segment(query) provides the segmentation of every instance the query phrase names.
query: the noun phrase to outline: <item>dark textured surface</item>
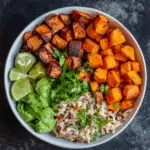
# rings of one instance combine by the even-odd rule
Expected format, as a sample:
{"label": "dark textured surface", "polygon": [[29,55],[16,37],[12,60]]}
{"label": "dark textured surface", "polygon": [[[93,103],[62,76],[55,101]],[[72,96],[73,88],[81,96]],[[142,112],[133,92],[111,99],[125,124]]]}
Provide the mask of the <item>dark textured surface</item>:
{"label": "dark textured surface", "polygon": [[[60,149],[60,148],[47,144],[39,140],[34,137],[23,128],[15,118],[12,113],[8,105],[4,92],[3,76],[5,60],[9,51],[9,49],[12,43],[21,30],[31,21],[38,16],[46,12],[60,7],[69,6],[84,6],[96,8],[105,12],[111,15],[116,18],[126,26],[133,34],[139,43],[143,51],[146,61],[149,75],[150,71],[150,11],[150,0],[113,0],[0,0],[0,65],[0,150],[43,150]],[[142,107],[135,118],[125,131],[124,131],[118,136],[109,142],[105,144],[99,146],[91,149],[118,150],[150,150],[150,99],[149,101],[150,93],[150,86],[148,86]],[[148,77],[148,84],[150,80]]]}

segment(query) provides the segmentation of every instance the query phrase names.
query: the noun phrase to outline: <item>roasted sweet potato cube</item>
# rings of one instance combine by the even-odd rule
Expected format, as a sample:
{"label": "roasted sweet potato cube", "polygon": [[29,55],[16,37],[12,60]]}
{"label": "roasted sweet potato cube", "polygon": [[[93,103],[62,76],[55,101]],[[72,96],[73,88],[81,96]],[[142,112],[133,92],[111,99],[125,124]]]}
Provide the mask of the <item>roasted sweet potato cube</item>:
{"label": "roasted sweet potato cube", "polygon": [[54,14],[53,15],[49,15],[45,20],[45,23],[49,26],[52,31],[53,34],[57,32],[63,28],[64,28],[64,23],[60,20],[58,15]]}
{"label": "roasted sweet potato cube", "polygon": [[58,35],[54,35],[51,42],[53,45],[60,49],[62,49],[66,48],[68,42],[64,40],[59,36]]}
{"label": "roasted sweet potato cube", "polygon": [[140,66],[139,62],[135,61],[133,61],[132,63],[131,61],[132,68],[134,71],[139,72],[140,72]]}
{"label": "roasted sweet potato cube", "polygon": [[71,28],[70,27],[66,27],[62,29],[61,32],[61,36],[64,40],[69,41],[73,39],[73,32]]}
{"label": "roasted sweet potato cube", "polygon": [[103,56],[113,56],[113,53],[111,48],[108,49],[100,51],[100,54]]}
{"label": "roasted sweet potato cube", "polygon": [[121,101],[122,97],[121,89],[119,88],[112,88],[112,90],[111,88],[109,92],[106,96],[106,99],[108,104],[110,104]]}
{"label": "roasted sweet potato cube", "polygon": [[75,21],[83,23],[87,25],[88,23],[89,25],[89,23],[92,19],[92,18],[89,14],[76,10],[75,9],[72,13],[72,17],[74,21],[75,19]]}
{"label": "roasted sweet potato cube", "polygon": [[28,38],[29,38],[34,34],[30,31],[26,32],[24,34],[24,41],[26,42]]}
{"label": "roasted sweet potato cube", "polygon": [[100,45],[102,50],[105,50],[109,48],[108,42],[108,38],[104,38],[100,40]]}
{"label": "roasted sweet potato cube", "polygon": [[91,72],[85,71],[83,72],[78,72],[80,82],[81,81],[90,81],[91,76]]}
{"label": "roasted sweet potato cube", "polygon": [[95,31],[100,34],[103,35],[108,31],[109,27],[108,21],[106,17],[102,15],[97,15],[95,19],[93,24],[94,28]]}
{"label": "roasted sweet potato cube", "polygon": [[96,43],[90,39],[88,38],[87,38],[84,40],[83,47],[86,51],[86,52],[91,53],[97,53],[99,50],[100,46]]}
{"label": "roasted sweet potato cube", "polygon": [[103,39],[103,36],[99,34],[96,38],[95,41],[99,43],[100,43],[100,40]]}
{"label": "roasted sweet potato cube", "polygon": [[138,73],[135,71],[130,71],[126,73],[125,78],[127,78],[128,81],[128,79],[131,80],[134,84],[138,85],[141,85],[142,84],[142,80]]}
{"label": "roasted sweet potato cube", "polygon": [[102,92],[98,91],[95,92],[96,96],[96,103],[99,103],[105,100],[104,99]]}
{"label": "roasted sweet potato cube", "polygon": [[120,110],[123,111],[127,110],[133,107],[134,106],[134,102],[131,100],[123,100],[121,103]]}
{"label": "roasted sweet potato cube", "polygon": [[115,59],[114,56],[106,56],[106,58],[105,56],[103,60],[104,66],[104,68],[108,69],[112,69],[117,67],[117,64]]}
{"label": "roasted sweet potato cube", "polygon": [[126,62],[127,60],[127,58],[123,56],[119,51],[118,53],[117,53],[114,55],[115,59],[116,60],[122,63],[122,62]]}
{"label": "roasted sweet potato cube", "polygon": [[117,112],[118,111],[120,110],[120,104],[121,106],[120,102],[114,102],[116,103],[109,104],[107,105],[107,109],[113,111]]}
{"label": "roasted sweet potato cube", "polygon": [[114,53],[117,53],[121,51],[121,48],[124,46],[121,44],[117,45],[111,47]]}
{"label": "roasted sweet potato cube", "polygon": [[78,68],[82,66],[82,60],[78,57],[72,56],[72,69],[74,69]]}
{"label": "roasted sweet potato cube", "polygon": [[21,52],[25,52],[30,51],[29,47],[28,47],[27,43],[23,43],[23,45],[21,47]]}
{"label": "roasted sweet potato cube", "polygon": [[59,63],[53,62],[55,61],[50,61],[50,62],[47,69],[47,75],[53,78],[57,78],[55,79],[59,78],[60,74],[61,76],[62,71],[58,64]]}
{"label": "roasted sweet potato cube", "polygon": [[42,46],[43,42],[43,41],[39,36],[35,35],[27,39],[27,44],[30,49],[35,52],[36,51]]}
{"label": "roasted sweet potato cube", "polygon": [[117,72],[113,70],[112,70],[108,72],[107,81],[108,85],[112,87],[118,87],[120,83],[120,78]]}
{"label": "roasted sweet potato cube", "polygon": [[107,77],[107,69],[106,69],[99,68],[95,70],[94,75],[94,79],[99,83],[104,83],[106,81]]}
{"label": "roasted sweet potato cube", "polygon": [[89,62],[89,66],[92,68],[97,68],[103,66],[102,56],[101,55],[97,53],[92,53],[94,54],[88,54],[87,57]]}
{"label": "roasted sweet potato cube", "polygon": [[123,89],[123,94],[126,100],[127,99],[133,99],[137,98],[140,92],[139,86],[135,85],[125,85],[125,87]]}
{"label": "roasted sweet potato cube", "polygon": [[94,92],[98,90],[99,86],[98,82],[96,81],[90,81],[90,86],[92,91]]}
{"label": "roasted sweet potato cube", "polygon": [[72,23],[73,31],[75,39],[79,39],[84,38],[86,37],[86,33],[85,28],[83,23],[78,22],[74,22]]}
{"label": "roasted sweet potato cube", "polygon": [[131,63],[131,61],[129,61],[127,62],[122,64],[120,68],[121,75],[123,75],[127,73],[127,72],[132,70]]}
{"label": "roasted sweet potato cube", "polygon": [[70,41],[68,44],[69,54],[69,56],[73,56],[80,57],[83,55],[82,42],[83,41],[79,41],[73,40],[74,41]]}
{"label": "roasted sweet potato cube", "polygon": [[135,60],[135,55],[133,47],[129,46],[130,45],[125,45],[121,50],[121,54],[127,58],[131,60]]}
{"label": "roasted sweet potato cube", "polygon": [[62,13],[58,16],[60,16],[60,18],[65,25],[69,25],[71,22],[71,18],[69,14],[62,14]]}
{"label": "roasted sweet potato cube", "polygon": [[122,32],[118,29],[115,29],[111,32],[110,33],[108,36],[109,41],[109,45],[110,47],[120,44],[124,43],[126,40]]}
{"label": "roasted sweet potato cube", "polygon": [[50,43],[46,43],[43,47],[51,54],[53,53],[56,48]]}

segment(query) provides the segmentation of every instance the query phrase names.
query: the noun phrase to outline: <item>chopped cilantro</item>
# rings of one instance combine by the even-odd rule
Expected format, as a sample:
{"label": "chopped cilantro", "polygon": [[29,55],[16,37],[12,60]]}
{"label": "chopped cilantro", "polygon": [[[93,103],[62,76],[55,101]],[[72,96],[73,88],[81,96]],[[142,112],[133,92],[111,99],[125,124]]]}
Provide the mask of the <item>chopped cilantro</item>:
{"label": "chopped cilantro", "polygon": [[115,108],[119,108],[120,106],[121,105],[117,102],[113,104],[114,109]]}
{"label": "chopped cilantro", "polygon": [[64,55],[61,55],[59,59],[59,63],[60,67],[62,67],[65,61],[65,59]]}
{"label": "chopped cilantro", "polygon": [[84,67],[80,67],[76,69],[78,70],[76,71],[84,72],[85,70],[85,68]]}
{"label": "chopped cilantro", "polygon": [[94,141],[98,139],[98,138],[102,136],[100,132],[96,131],[95,132],[93,136],[93,139]]}
{"label": "chopped cilantro", "polygon": [[109,92],[108,85],[106,85],[102,84],[99,89],[102,93],[108,94]]}

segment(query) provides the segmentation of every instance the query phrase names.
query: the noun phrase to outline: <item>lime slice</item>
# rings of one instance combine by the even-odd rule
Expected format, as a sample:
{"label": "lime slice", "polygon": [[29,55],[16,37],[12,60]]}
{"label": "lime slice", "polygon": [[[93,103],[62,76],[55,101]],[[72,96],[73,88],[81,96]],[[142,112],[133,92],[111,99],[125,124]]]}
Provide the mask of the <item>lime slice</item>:
{"label": "lime slice", "polygon": [[29,73],[29,76],[34,79],[38,79],[44,77],[46,75],[45,70],[45,69],[42,65],[41,63],[38,63],[34,65],[31,69]]}
{"label": "lime slice", "polygon": [[25,52],[21,52],[23,53],[19,53],[16,57],[15,62],[16,69],[17,67],[21,72],[26,73],[27,73],[36,61],[36,58],[31,53]]}
{"label": "lime slice", "polygon": [[11,87],[11,92],[12,96],[14,99],[14,100],[18,101],[19,100],[31,92],[32,92],[32,86],[28,78],[23,78],[25,79],[20,79],[14,82]]}
{"label": "lime slice", "polygon": [[25,74],[20,72],[21,71],[17,68],[12,68],[9,73],[9,77],[10,81],[13,81],[18,80],[22,78],[26,78],[28,75]]}

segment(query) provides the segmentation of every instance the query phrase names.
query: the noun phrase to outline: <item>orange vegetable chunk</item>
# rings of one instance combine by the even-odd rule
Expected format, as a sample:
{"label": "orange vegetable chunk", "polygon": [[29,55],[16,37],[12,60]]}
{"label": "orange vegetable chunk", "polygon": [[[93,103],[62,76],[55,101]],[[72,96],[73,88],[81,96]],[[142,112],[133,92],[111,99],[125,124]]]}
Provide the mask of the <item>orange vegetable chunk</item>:
{"label": "orange vegetable chunk", "polygon": [[123,111],[127,110],[128,109],[133,107],[134,105],[133,101],[131,100],[123,100],[121,103],[121,105],[120,110]]}
{"label": "orange vegetable chunk", "polygon": [[102,50],[105,50],[109,48],[108,42],[108,38],[104,38],[100,40],[100,45]]}
{"label": "orange vegetable chunk", "polygon": [[117,63],[114,57],[115,56],[106,56],[106,58],[105,56],[103,60],[104,66],[104,68],[108,69],[112,69],[116,67],[117,67]]}
{"label": "orange vegetable chunk", "polygon": [[131,61],[129,61],[127,62],[122,64],[120,68],[121,75],[123,75],[127,73],[127,72],[132,70],[131,63]]}
{"label": "orange vegetable chunk", "polygon": [[107,69],[106,69],[99,68],[95,70],[94,75],[94,79],[99,83],[104,83],[106,81],[107,77]]}
{"label": "orange vegetable chunk", "polygon": [[96,81],[90,81],[90,86],[92,91],[94,92],[98,90],[99,86],[98,82]]}
{"label": "orange vegetable chunk", "polygon": [[115,111],[116,111],[116,112],[120,110],[120,102],[115,102],[117,103],[108,104],[107,106],[108,110]]}
{"label": "orange vegetable chunk", "polygon": [[104,99],[102,92],[98,91],[95,92],[96,96],[96,103],[99,103],[103,101]]}
{"label": "orange vegetable chunk", "polygon": [[103,56],[113,56],[113,54],[112,49],[108,49],[100,51],[100,54]]}
{"label": "orange vegetable chunk", "polygon": [[135,61],[134,61],[130,64],[132,65],[132,69],[137,72],[140,72],[140,66],[139,62]]}

